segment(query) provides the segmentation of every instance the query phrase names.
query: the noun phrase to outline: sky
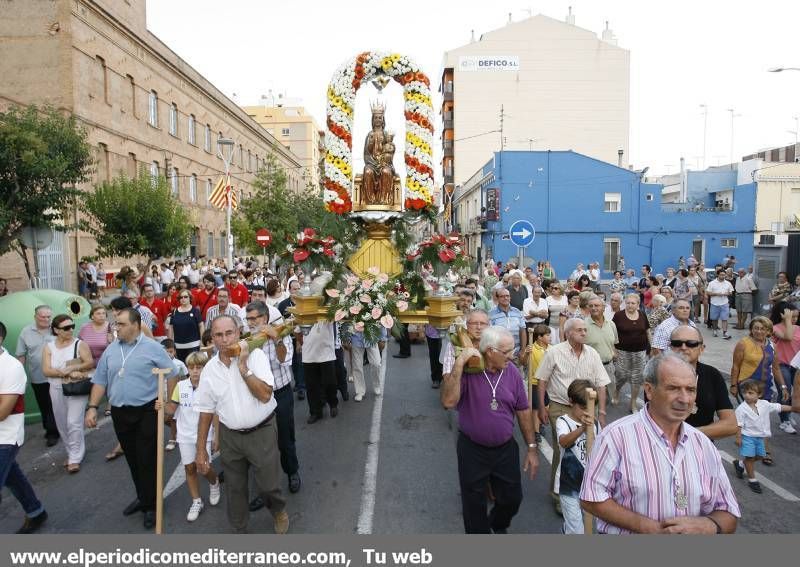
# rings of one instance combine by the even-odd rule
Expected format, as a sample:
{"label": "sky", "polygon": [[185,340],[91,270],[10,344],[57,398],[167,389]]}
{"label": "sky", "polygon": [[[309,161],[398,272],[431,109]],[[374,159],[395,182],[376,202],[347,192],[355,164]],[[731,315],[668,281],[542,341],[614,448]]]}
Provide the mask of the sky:
{"label": "sky", "polygon": [[[468,43],[473,29],[476,36],[506,25],[510,16],[515,22],[540,13],[563,21],[571,5],[578,26],[600,34],[607,20],[620,45],[631,53],[630,163],[637,169],[650,166],[650,175],[677,171],[682,155],[691,169],[703,167],[703,138],[706,131],[705,163],[709,166],[730,163],[732,145],[735,160],[761,149],[791,144],[796,140],[800,110],[800,71],[768,72],[769,67],[800,67],[800,50],[796,49],[800,1],[780,0],[762,4],[699,0],[672,0],[668,2],[622,0],[562,1],[434,1],[407,0],[403,2],[339,0],[332,3],[298,0],[283,2],[250,0],[147,0],[147,27],[169,47],[240,105],[262,104],[261,95],[282,93],[290,99],[299,99],[322,127],[325,122],[325,90],[332,74],[339,65],[364,50],[390,50],[411,56],[431,78],[432,91],[438,89],[443,53]],[[355,115],[369,118],[368,101],[376,96],[374,91],[358,97]],[[367,128],[365,123],[357,119],[354,147],[360,147]],[[389,103],[396,101],[399,90],[386,92]],[[388,127],[402,130],[402,119],[396,127],[390,118]],[[436,96],[433,107],[438,109],[442,101]],[[705,128],[703,104],[708,110]]]}

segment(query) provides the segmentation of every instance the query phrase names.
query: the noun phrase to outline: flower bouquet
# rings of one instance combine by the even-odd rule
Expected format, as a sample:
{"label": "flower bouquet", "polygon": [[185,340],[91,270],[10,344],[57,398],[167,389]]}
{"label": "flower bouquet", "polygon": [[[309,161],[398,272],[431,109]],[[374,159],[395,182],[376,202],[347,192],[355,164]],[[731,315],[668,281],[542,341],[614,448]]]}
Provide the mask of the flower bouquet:
{"label": "flower bouquet", "polygon": [[300,295],[311,295],[311,275],[314,269],[327,269],[331,267],[336,257],[336,240],[330,236],[320,237],[313,228],[305,228],[302,232],[298,233],[294,241],[287,244],[286,251],[283,255],[290,256],[293,262],[299,265],[303,272],[307,276],[304,280]]}
{"label": "flower bouquet", "polygon": [[328,307],[328,318],[336,322],[346,322],[350,324],[353,331],[363,333],[366,344],[374,344],[381,340],[384,328],[389,332],[396,326],[398,314],[408,309],[408,294],[395,292],[395,282],[391,282],[387,274],[383,273],[376,267],[372,267],[367,270],[367,276],[362,279],[352,274],[345,278],[346,286],[343,290],[332,288],[324,290],[332,300]]}
{"label": "flower bouquet", "polygon": [[438,278],[438,288],[434,294],[441,296],[450,294],[450,284],[445,276],[449,269],[457,270],[468,265],[463,244],[460,237],[456,232],[448,235],[436,234],[410,247],[406,252],[407,260],[412,261],[419,270],[428,265],[432,266],[434,272]]}

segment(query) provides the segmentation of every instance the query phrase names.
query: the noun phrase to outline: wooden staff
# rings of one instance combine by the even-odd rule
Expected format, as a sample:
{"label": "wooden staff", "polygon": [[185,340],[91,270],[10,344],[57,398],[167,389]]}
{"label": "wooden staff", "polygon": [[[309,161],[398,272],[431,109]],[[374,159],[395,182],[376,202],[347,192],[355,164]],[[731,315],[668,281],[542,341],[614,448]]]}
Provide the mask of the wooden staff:
{"label": "wooden staff", "polygon": [[[527,371],[528,385],[528,393],[529,403],[532,408],[533,400],[533,392],[534,370],[533,366],[531,362],[532,353],[529,353],[527,359],[528,367]],[[528,340],[528,347],[533,346],[533,334],[534,332],[532,328],[527,328]]]}
{"label": "wooden staff", "polygon": [[164,415],[165,411],[164,388],[164,381],[166,376],[174,372],[174,369],[169,368],[167,369],[155,368],[151,371],[157,375],[158,385],[158,396],[159,406],[157,418],[157,460],[156,483],[156,518],[155,533],[159,535],[163,533],[163,472],[164,450]]}
{"label": "wooden staff", "polygon": [[[595,428],[594,424],[595,414],[595,399],[597,398],[597,394],[595,390],[591,388],[586,389],[587,395],[587,412],[592,418],[592,423],[586,432],[586,447],[587,463],[593,445],[595,434]],[[590,514],[584,511],[584,534],[593,534],[593,516]]]}

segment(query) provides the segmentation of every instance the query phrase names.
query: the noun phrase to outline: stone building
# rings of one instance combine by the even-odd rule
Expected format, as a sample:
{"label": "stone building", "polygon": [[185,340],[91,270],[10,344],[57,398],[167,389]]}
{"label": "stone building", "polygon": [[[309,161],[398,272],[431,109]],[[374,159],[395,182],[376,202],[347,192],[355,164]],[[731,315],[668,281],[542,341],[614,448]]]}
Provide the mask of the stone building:
{"label": "stone building", "polygon": [[[13,0],[5,2],[0,25],[0,108],[12,105],[49,104],[75,115],[86,130],[96,157],[95,175],[85,189],[123,173],[131,177],[143,169],[155,175],[165,175],[175,193],[188,210],[195,230],[187,255],[222,257],[226,256],[225,213],[208,204],[208,196],[225,169],[217,150],[218,137],[232,138],[236,143],[231,168],[233,185],[242,195],[249,195],[252,181],[269,153],[286,169],[289,187],[303,188],[303,163],[287,148],[146,28],[146,0]],[[75,291],[77,260],[95,254],[94,238],[83,232],[57,233],[52,245],[39,252],[42,286]],[[8,278],[10,289],[19,290],[29,287],[22,262],[15,253],[0,258],[0,276]],[[106,268],[136,261],[105,259]]]}

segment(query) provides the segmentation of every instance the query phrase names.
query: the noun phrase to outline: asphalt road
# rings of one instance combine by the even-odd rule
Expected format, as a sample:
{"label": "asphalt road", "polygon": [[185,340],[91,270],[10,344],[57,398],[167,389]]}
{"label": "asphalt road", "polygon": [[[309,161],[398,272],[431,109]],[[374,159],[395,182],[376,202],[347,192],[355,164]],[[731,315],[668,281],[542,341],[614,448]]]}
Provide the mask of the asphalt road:
{"label": "asphalt road", "polygon": [[[463,533],[455,451],[455,415],[440,408],[437,391],[430,388],[426,345],[412,345],[412,359],[390,359],[382,400],[369,393],[363,402],[340,402],[340,415],[308,426],[306,402],[296,402],[297,439],[303,486],[298,494],[286,494],[291,523],[290,533],[346,533],[407,534]],[[68,476],[61,466],[65,456],[61,444],[47,450],[38,425],[31,425],[18,460],[50,514],[44,533],[144,533],[140,515],[124,518],[120,512],[135,497],[124,458],[106,464],[103,457],[115,442],[110,422],[106,419],[100,428],[87,434],[87,454],[80,473]],[[799,435],[788,435],[779,430],[774,418],[772,448],[776,466],[756,468],[766,479],[763,495],[754,494],[733,473],[732,466],[726,465],[743,512],[738,533],[794,533],[800,531],[800,468]],[[524,502],[510,529],[514,533],[559,533],[561,519],[554,513],[547,494],[548,460],[541,454],[539,475],[533,480],[523,480]],[[219,507],[207,506],[197,521],[190,524],[184,519],[191,500],[185,485],[179,485],[165,500],[165,533],[228,533],[224,491]],[[0,507],[0,533],[14,532],[22,522],[22,510],[7,489],[3,489]],[[249,528],[252,533],[272,533],[272,521],[267,511],[252,514]],[[709,343],[708,359],[723,364],[735,341]],[[177,451],[165,455],[165,483],[181,468]],[[724,457],[737,454],[732,439],[717,444]],[[610,420],[622,417],[622,407],[609,409]],[[207,502],[207,486],[201,479],[201,489]],[[391,354],[397,351],[396,345],[390,345]]]}

